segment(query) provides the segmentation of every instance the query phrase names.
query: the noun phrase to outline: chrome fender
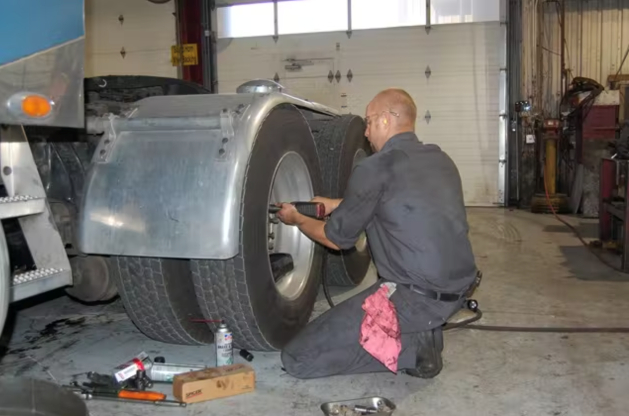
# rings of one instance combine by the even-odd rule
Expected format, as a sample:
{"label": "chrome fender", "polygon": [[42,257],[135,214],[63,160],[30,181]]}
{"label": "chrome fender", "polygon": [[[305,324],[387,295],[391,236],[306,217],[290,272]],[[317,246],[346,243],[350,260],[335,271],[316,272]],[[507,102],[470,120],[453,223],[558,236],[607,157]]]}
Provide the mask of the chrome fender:
{"label": "chrome fender", "polygon": [[126,116],[110,116],[96,124],[105,130],[95,152],[86,183],[78,225],[79,249],[87,254],[206,259],[228,259],[238,254],[242,189],[249,157],[258,132],[268,114],[278,105],[289,105],[319,113],[335,116],[339,114],[336,110],[280,92],[150,97],[140,101]]}

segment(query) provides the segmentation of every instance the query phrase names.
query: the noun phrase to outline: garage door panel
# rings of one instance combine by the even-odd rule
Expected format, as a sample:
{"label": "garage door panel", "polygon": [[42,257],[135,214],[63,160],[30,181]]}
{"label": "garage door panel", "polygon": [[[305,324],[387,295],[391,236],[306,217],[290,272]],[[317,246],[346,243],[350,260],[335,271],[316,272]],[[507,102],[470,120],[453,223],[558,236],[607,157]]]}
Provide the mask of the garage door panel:
{"label": "garage door panel", "polygon": [[[423,27],[412,27],[354,31],[350,39],[343,33],[314,34],[306,36],[281,36],[276,45],[270,40],[237,39],[219,54],[219,85],[233,83],[233,79],[272,77],[271,71],[276,68],[281,81],[295,93],[339,108],[343,111],[364,116],[367,104],[381,90],[391,87],[403,88],[411,94],[418,107],[416,130],[421,140],[439,145],[451,156],[460,171],[467,205],[491,206],[498,202],[499,150],[498,146],[499,84],[499,23],[482,23],[434,26],[428,35]],[[325,76],[318,76],[304,67],[303,71],[290,74],[283,70],[286,58],[307,59],[313,57],[334,57],[333,72],[340,71],[342,81],[330,84]],[[349,69],[353,75],[351,82],[346,77]],[[430,123],[424,119],[426,112],[430,112]],[[426,67],[430,67],[430,78],[425,75]],[[246,65],[246,70],[237,67]]]}
{"label": "garage door panel", "polygon": [[117,74],[122,75],[148,75],[177,77],[177,67],[172,66],[170,59],[170,48],[177,43],[174,2],[156,4],[143,0],[86,0],[85,9],[86,43],[86,76]]}
{"label": "garage door panel", "polygon": [[85,72],[91,74],[88,76],[107,75],[148,75],[153,76],[176,77],[176,72],[174,72],[170,63],[170,54],[163,51],[152,52],[140,51],[127,54],[124,59],[118,54],[93,54],[87,57],[85,61]]}

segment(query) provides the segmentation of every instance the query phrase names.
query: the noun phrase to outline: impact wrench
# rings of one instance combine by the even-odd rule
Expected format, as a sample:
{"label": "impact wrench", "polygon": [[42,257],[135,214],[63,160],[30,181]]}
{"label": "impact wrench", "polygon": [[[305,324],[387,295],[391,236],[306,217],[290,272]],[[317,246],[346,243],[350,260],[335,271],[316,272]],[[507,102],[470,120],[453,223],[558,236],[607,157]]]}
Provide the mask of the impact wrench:
{"label": "impact wrench", "polygon": [[[321,203],[317,202],[291,202],[291,205],[295,206],[296,210],[301,214],[315,219],[323,219],[325,216],[325,205]],[[269,213],[275,214],[281,210],[281,206],[273,205],[269,205]]]}

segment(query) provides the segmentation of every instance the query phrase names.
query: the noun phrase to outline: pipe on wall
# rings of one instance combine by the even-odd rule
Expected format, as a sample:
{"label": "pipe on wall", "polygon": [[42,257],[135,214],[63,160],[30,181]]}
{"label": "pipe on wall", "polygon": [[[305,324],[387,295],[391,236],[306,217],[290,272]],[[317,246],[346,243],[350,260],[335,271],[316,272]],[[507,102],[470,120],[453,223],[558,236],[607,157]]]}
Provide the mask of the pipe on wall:
{"label": "pipe on wall", "polygon": [[204,69],[205,63],[202,57],[203,32],[202,17],[202,1],[198,0],[177,0],[177,12],[179,32],[178,37],[180,44],[196,44],[200,59],[197,65],[183,66],[181,70],[182,79],[204,85]]}

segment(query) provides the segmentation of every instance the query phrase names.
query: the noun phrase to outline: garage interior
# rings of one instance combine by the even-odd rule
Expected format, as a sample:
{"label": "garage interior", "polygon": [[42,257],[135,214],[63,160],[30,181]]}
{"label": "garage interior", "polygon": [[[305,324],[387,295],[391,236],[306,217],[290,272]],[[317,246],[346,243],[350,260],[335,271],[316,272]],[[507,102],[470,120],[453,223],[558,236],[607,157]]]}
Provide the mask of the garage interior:
{"label": "garage interior", "polygon": [[[464,310],[450,321],[472,323],[444,331],[443,372],[428,381],[390,372],[301,380],[284,373],[278,351],[250,348],[251,362],[235,347],[234,362],[248,364],[255,372],[254,392],[190,404],[183,407],[87,399],[90,415],[252,414],[321,415],[323,404],[367,397],[383,397],[395,404],[394,415],[625,415],[629,400],[624,391],[629,382],[624,363],[629,363],[629,330],[624,313],[629,311],[629,233],[624,220],[629,214],[629,33],[629,0],[165,0],[85,0],[85,85],[86,115],[133,107],[135,101],[155,95],[236,94],[240,86],[252,80],[273,80],[293,96],[339,110],[340,114],[364,117],[367,104],[380,91],[394,86],[408,91],[417,104],[416,132],[420,140],[440,146],[454,161],[461,176],[472,247],[483,280],[473,295],[483,316]],[[163,337],[159,341],[138,328],[116,291],[115,278],[103,278],[98,297],[64,288],[12,303],[0,342],[0,379],[34,378],[65,386],[91,372],[108,374],[141,352],[175,363],[204,367],[216,366],[215,344],[199,338],[185,346],[159,321],[148,331]],[[329,285],[335,305],[374,284],[377,276],[373,263],[359,284]],[[79,252],[66,245],[74,270],[107,275],[107,264],[82,262]],[[48,156],[47,131],[26,128],[37,158]],[[330,309],[323,287],[319,289],[310,320]],[[120,269],[156,270],[150,262],[131,261]],[[172,396],[172,384],[157,383],[151,389]],[[192,281],[191,275],[174,273],[178,277]],[[138,290],[154,290],[145,282]],[[136,301],[151,304],[139,294]]]}

